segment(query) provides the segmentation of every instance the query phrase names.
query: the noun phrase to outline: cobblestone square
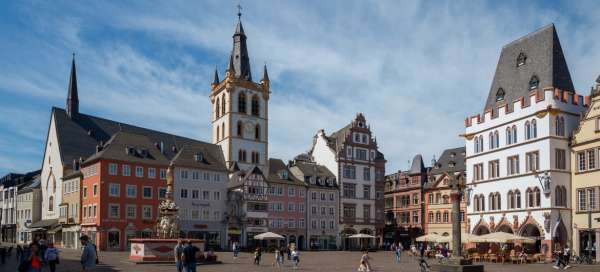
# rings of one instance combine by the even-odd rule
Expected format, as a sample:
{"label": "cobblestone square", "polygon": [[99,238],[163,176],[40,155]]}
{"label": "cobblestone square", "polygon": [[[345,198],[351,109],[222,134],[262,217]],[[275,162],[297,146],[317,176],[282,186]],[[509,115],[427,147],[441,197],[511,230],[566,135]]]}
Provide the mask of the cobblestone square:
{"label": "cobblestone square", "polygon": [[[358,263],[361,254],[357,252],[345,252],[335,251],[333,252],[302,252],[300,266],[297,271],[311,271],[318,272],[341,271],[352,272],[357,271]],[[273,254],[265,253],[260,266],[253,265],[253,255],[246,253],[241,253],[239,258],[233,260],[231,252],[219,252],[218,255],[223,264],[198,266],[198,271],[231,272],[293,271],[291,262],[285,260],[283,268],[273,268]],[[101,263],[95,271],[103,272],[124,271],[142,271],[146,272],[163,271],[176,271],[174,265],[166,264],[146,264],[136,265],[127,261],[127,253],[121,252],[100,252]],[[373,271],[418,271],[416,259],[403,253],[401,264],[396,263],[393,252],[371,252]],[[491,264],[485,263],[485,271],[500,272],[513,272],[518,271],[537,272],[554,271],[551,264],[529,264],[525,265],[505,264]],[[80,271],[78,260],[79,251],[73,250],[63,250],[61,257],[61,264],[57,267],[58,272],[66,271],[71,272]],[[600,271],[600,265],[582,265],[571,267],[568,271]],[[0,271],[16,271],[16,262],[13,255],[4,266],[0,266]]]}

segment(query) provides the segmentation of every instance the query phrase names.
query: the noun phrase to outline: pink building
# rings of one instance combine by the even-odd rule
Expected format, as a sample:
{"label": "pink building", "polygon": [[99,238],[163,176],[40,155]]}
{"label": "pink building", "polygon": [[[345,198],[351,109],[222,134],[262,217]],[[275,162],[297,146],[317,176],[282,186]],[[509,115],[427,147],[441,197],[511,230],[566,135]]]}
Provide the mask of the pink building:
{"label": "pink building", "polygon": [[285,163],[279,159],[269,159],[269,173],[268,177],[269,189],[269,205],[268,209],[269,221],[269,230],[284,236],[285,240],[281,242],[286,244],[295,243],[301,251],[306,248],[306,188],[304,182],[296,178],[290,173]]}

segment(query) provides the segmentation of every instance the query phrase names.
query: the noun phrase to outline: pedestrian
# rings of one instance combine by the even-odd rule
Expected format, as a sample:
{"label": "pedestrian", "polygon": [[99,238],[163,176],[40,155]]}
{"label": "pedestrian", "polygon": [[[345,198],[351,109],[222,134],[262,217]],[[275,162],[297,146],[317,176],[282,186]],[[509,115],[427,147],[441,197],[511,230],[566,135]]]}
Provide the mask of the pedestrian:
{"label": "pedestrian", "polygon": [[298,269],[300,259],[298,258],[300,258],[299,254],[300,256],[299,250],[294,246],[293,246],[290,254],[292,259],[294,269]]}
{"label": "pedestrian", "polygon": [[358,271],[361,272],[370,272],[371,270],[370,264],[369,262],[370,258],[367,250],[364,250],[362,256],[361,255]]}
{"label": "pedestrian", "polygon": [[43,261],[40,257],[40,251],[38,243],[31,243],[28,249],[23,256],[18,268],[18,272],[42,272],[42,265]]}
{"label": "pedestrian", "polygon": [[240,250],[240,246],[238,242],[234,242],[232,246],[234,259],[237,259],[239,255]]}
{"label": "pedestrian", "polygon": [[279,249],[280,253],[279,252],[280,256],[280,259],[282,266],[284,263],[285,258],[284,257],[285,247],[281,247],[280,251]]}
{"label": "pedestrian", "polygon": [[56,265],[60,263],[59,256],[59,250],[55,247],[54,246],[53,242],[50,242],[46,251],[45,250],[44,258],[47,263],[48,263],[50,270],[50,272],[55,272],[56,270]]}
{"label": "pedestrian", "polygon": [[571,267],[569,264],[571,255],[571,250],[568,243],[566,243],[564,250],[564,262],[565,266],[564,269],[567,269]]}
{"label": "pedestrian", "polygon": [[40,256],[42,257],[45,256],[45,253],[47,249],[48,245],[47,246],[47,241],[43,238],[41,238],[38,242],[40,252]]}
{"label": "pedestrian", "polygon": [[196,272],[197,260],[196,256],[197,254],[200,250],[198,247],[194,246],[190,240],[187,241],[187,245],[183,250],[183,261],[184,267],[186,272]]}
{"label": "pedestrian", "polygon": [[177,244],[174,249],[174,256],[176,264],[177,272],[183,272],[183,266],[182,257],[184,249],[181,239],[177,239]]}
{"label": "pedestrian", "polygon": [[23,252],[23,247],[21,245],[17,245],[16,248],[16,256],[17,260],[20,260]]}
{"label": "pedestrian", "polygon": [[254,256],[254,264],[256,265],[260,265],[260,261],[262,253],[260,247],[258,247],[255,249]]}
{"label": "pedestrian", "polygon": [[402,243],[399,242],[395,247],[394,249],[396,257],[397,264],[401,262],[401,256],[403,249]]}
{"label": "pedestrian", "polygon": [[287,255],[287,259],[290,260],[291,260],[291,249],[292,245],[290,244],[288,244],[288,246],[286,250]]}
{"label": "pedestrian", "polygon": [[561,266],[566,266],[563,259],[563,253],[562,248],[560,244],[557,244],[555,248],[554,254],[556,255],[556,262],[553,268],[557,269],[561,269]]}
{"label": "pedestrian", "polygon": [[80,261],[82,266],[82,271],[90,271],[95,268],[96,265],[98,260],[97,255],[96,247],[89,241],[89,237],[86,235],[82,235],[80,238],[83,247]]}
{"label": "pedestrian", "polygon": [[276,266],[277,268],[281,268],[281,263],[280,258],[281,256],[280,251],[279,249],[275,249],[274,253],[274,255],[275,253],[274,258],[275,256],[273,265],[274,267]]}

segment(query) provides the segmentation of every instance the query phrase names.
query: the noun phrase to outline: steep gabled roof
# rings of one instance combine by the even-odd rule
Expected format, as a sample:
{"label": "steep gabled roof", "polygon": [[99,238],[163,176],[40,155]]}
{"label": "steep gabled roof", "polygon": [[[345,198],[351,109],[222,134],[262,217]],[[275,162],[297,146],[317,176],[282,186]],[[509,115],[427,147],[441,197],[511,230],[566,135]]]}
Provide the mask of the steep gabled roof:
{"label": "steep gabled roof", "polygon": [[184,145],[178,153],[172,160],[174,166],[194,168],[216,171],[227,171],[224,158],[220,146],[211,144],[189,143]]}
{"label": "steep gabled roof", "polygon": [[204,142],[184,137],[119,122],[85,114],[80,113],[73,118],[69,118],[64,109],[53,107],[52,114],[56,122],[56,127],[59,147],[64,166],[68,166],[72,164],[74,160],[81,158],[85,159],[96,153],[96,146],[108,142],[115,133],[122,132],[145,136],[154,146],[152,148],[157,149],[156,145],[160,146],[162,142],[164,156],[169,160],[173,158],[183,146],[188,145],[214,146],[208,149],[212,157],[218,157],[221,152],[218,146]]}
{"label": "steep gabled roof", "polygon": [[465,147],[456,147],[458,148],[445,149],[430,172],[431,175],[436,175],[445,173],[462,172],[466,171],[465,161],[465,157],[466,151]]}
{"label": "steep gabled roof", "polygon": [[125,132],[116,132],[107,143],[102,146],[102,150],[95,153],[83,162],[86,163],[92,162],[98,159],[108,159],[113,160],[133,162],[154,164],[161,165],[168,165],[170,160],[160,152],[146,136]]}
{"label": "steep gabled roof", "polygon": [[[267,178],[268,182],[286,183],[300,185],[304,185],[301,180],[296,179],[290,172],[286,164],[280,159],[270,158],[269,161],[269,174]],[[287,178],[284,178],[282,172],[287,170]]]}
{"label": "steep gabled roof", "polygon": [[[551,24],[536,31],[505,45],[502,49],[488,97],[484,109],[486,110],[507,102],[511,107],[513,101],[521,97],[525,97],[530,93],[529,83],[533,76],[536,76],[539,82],[538,90],[547,87],[553,87],[574,92],[574,87],[554,24]],[[504,99],[501,101],[496,101],[497,93],[501,87],[504,92]],[[518,65],[518,59],[524,59],[524,65]]]}
{"label": "steep gabled roof", "polygon": [[411,169],[409,170],[409,174],[411,175],[425,173],[426,171],[421,154],[417,154],[413,159]]}

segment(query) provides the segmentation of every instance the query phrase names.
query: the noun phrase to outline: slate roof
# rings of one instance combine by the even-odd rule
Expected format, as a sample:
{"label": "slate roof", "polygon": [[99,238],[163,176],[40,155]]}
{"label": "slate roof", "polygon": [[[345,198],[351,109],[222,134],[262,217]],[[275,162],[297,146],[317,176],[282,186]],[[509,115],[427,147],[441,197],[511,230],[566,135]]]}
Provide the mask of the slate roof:
{"label": "slate roof", "polygon": [[409,174],[411,175],[425,173],[426,171],[426,169],[423,162],[422,156],[421,154],[417,154],[413,159],[411,169],[409,170]]}
{"label": "slate roof", "polygon": [[246,79],[244,80],[252,81],[252,77],[251,73],[250,64],[246,41],[246,36],[244,32],[241,19],[236,26],[235,32],[233,36],[233,47],[231,55],[231,60],[233,60],[233,66],[235,73],[236,78]]}
{"label": "slate roof", "polygon": [[[74,160],[81,158],[85,159],[96,153],[96,146],[109,141],[113,135],[120,131],[122,132],[141,135],[146,137],[153,145],[153,149],[157,149],[155,145],[163,144],[163,154],[168,159],[172,159],[183,146],[196,144],[203,145],[213,145],[204,142],[163,132],[140,127],[80,113],[71,118],[68,117],[64,109],[53,107],[52,112],[56,122],[57,135],[62,159],[64,166],[70,166]],[[222,156],[216,153],[218,148],[208,148],[213,157]]]}
{"label": "slate roof", "polygon": [[[466,150],[465,147],[456,147],[458,148],[447,149],[443,151],[443,152],[430,172],[432,175],[436,175],[441,174],[447,172],[463,172],[466,170],[465,159]],[[451,168],[451,163],[455,165]]]}
{"label": "slate roof", "polygon": [[[304,185],[301,180],[298,179],[291,174],[286,164],[280,159],[270,158],[269,161],[269,174],[267,178],[268,182],[285,183],[289,184],[292,183],[296,183],[296,185]],[[287,179],[283,179],[282,172],[287,170]]]}
{"label": "slate roof", "polygon": [[19,189],[18,194],[22,194],[27,193],[33,191],[33,189],[40,189],[41,187],[41,179],[40,175],[36,175],[29,183],[25,184],[25,186],[21,189]]}
{"label": "slate roof", "polygon": [[[539,89],[547,87],[553,87],[574,92],[574,87],[554,24],[550,24],[536,31],[505,45],[502,49],[488,97],[485,105],[484,110],[498,106],[507,101],[512,108],[512,102],[521,97],[525,97],[530,93],[529,83],[533,75],[538,76],[539,82]],[[527,57],[524,65],[517,67],[517,60],[521,52]],[[496,97],[497,91],[501,88],[505,91],[505,96],[503,101],[496,101]]]}
{"label": "slate roof", "polygon": [[[222,154],[220,146],[211,144],[204,144],[194,143],[184,145],[175,157],[173,158],[172,163],[176,166],[194,168],[216,171],[227,171],[223,154]],[[200,155],[200,161],[197,160],[196,155]]]}
{"label": "slate roof", "polygon": [[328,146],[335,150],[337,154],[343,148],[343,144],[346,139],[347,135],[352,127],[352,123],[350,123],[339,130],[326,137],[328,141]]}
{"label": "slate roof", "polygon": [[228,183],[228,187],[229,189],[236,188],[240,187],[244,185],[245,181],[250,175],[251,174],[262,175],[266,182],[267,180],[260,168],[256,166],[252,166],[254,167],[248,172],[244,170],[235,172],[234,171],[231,175]]}
{"label": "slate roof", "polygon": [[157,165],[168,165],[170,161],[153,144],[147,137],[143,135],[124,132],[116,132],[106,144],[104,144],[101,151],[93,154],[83,162],[87,164],[99,159],[106,159],[132,162],[156,164]]}
{"label": "slate roof", "polygon": [[41,170],[35,170],[37,171],[32,171],[24,174],[14,173],[10,173],[6,175],[0,179],[0,185],[3,185],[5,188],[15,186],[20,186],[24,184],[27,184],[31,182],[37,177],[35,176],[39,176],[41,172]]}

